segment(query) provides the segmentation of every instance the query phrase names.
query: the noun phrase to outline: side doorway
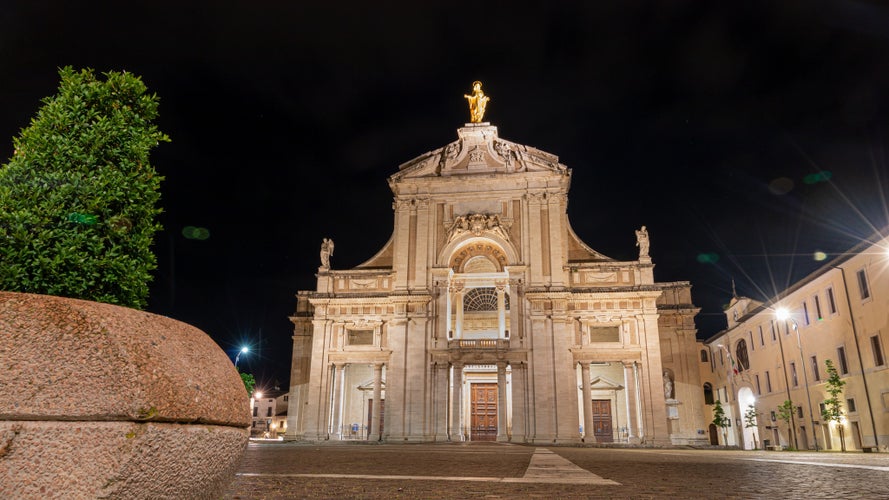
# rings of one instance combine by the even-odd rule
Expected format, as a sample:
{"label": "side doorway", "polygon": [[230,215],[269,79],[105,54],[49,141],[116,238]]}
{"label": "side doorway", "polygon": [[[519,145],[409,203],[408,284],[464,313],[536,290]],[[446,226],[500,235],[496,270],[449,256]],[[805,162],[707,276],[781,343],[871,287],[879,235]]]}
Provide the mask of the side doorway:
{"label": "side doorway", "polygon": [[608,442],[613,442],[614,438],[612,424],[612,412],[610,400],[592,400],[593,433],[595,438],[595,442],[599,443]]}

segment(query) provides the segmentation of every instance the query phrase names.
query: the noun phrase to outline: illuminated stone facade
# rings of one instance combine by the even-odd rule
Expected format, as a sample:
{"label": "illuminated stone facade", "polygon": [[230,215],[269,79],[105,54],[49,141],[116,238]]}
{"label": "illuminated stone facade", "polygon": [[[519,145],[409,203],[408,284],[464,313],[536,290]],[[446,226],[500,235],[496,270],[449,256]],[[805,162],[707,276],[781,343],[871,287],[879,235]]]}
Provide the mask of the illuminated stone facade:
{"label": "illuminated stone facade", "polygon": [[[748,449],[761,447],[811,449],[889,451],[889,360],[885,351],[889,337],[889,241],[884,232],[850,250],[764,303],[743,297],[734,297],[726,311],[728,328],[700,344],[699,363],[706,402],[720,401],[731,424],[724,433],[715,428],[710,429],[711,440]],[[841,397],[842,417],[839,422],[825,420],[820,413],[828,397],[826,360],[830,360],[845,384]],[[778,407],[788,400],[792,402],[792,418],[786,422],[780,418]],[[751,405],[754,409],[750,425],[744,417]],[[712,420],[710,405],[707,423]]]}
{"label": "illuminated stone facade", "polygon": [[639,260],[616,261],[583,244],[571,228],[566,212],[571,171],[551,154],[499,138],[497,128],[484,122],[459,128],[456,141],[404,163],[388,181],[394,194],[394,232],[387,245],[368,261],[348,271],[319,267],[316,290],[298,292],[290,398],[286,439],[308,441],[358,439],[409,442],[488,440],[535,443],[617,442],[663,444],[705,443],[703,412],[693,317],[699,310],[692,304],[689,282],[655,283],[645,228],[638,232]]}

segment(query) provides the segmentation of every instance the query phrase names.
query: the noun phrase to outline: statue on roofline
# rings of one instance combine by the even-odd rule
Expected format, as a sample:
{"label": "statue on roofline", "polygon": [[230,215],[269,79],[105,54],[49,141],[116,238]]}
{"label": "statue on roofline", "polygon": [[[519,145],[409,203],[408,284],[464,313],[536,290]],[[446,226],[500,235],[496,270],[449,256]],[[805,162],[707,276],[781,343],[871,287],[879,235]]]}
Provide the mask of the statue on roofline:
{"label": "statue on roofline", "polygon": [[321,267],[325,269],[330,269],[330,256],[332,256],[334,251],[334,243],[332,239],[324,238],[321,246],[320,253]]}
{"label": "statue on roofline", "polygon": [[636,244],[639,248],[639,254],[640,258],[649,256],[649,237],[648,232],[645,225],[643,225],[640,230],[636,231],[637,242]]}
{"label": "statue on roofline", "polygon": [[468,101],[471,118],[471,123],[482,123],[486,107],[486,106],[490,99],[481,89],[482,84],[479,80],[472,83],[473,95],[463,95]]}

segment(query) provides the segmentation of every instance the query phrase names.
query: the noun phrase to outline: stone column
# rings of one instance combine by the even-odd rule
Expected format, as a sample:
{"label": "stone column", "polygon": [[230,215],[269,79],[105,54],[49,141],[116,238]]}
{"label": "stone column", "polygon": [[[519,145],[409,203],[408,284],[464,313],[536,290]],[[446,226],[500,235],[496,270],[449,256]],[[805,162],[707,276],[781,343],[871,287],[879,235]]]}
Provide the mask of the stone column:
{"label": "stone column", "polygon": [[594,425],[593,421],[591,395],[590,374],[590,361],[580,361],[581,370],[582,386],[583,408],[584,442],[595,442]]}
{"label": "stone column", "polygon": [[462,422],[462,409],[463,363],[455,363],[453,365],[452,412],[450,439],[452,441],[463,441],[464,437]]}
{"label": "stone column", "polygon": [[508,436],[507,432],[508,428],[507,413],[507,399],[506,362],[497,362],[497,369],[498,393],[498,420],[497,441],[508,441]]}
{"label": "stone column", "polygon": [[462,339],[464,304],[464,293],[462,284],[458,284],[457,289],[454,294],[454,298],[456,311],[456,316],[455,320],[456,324],[454,329],[455,331],[454,339]]}
{"label": "stone column", "polygon": [[381,438],[381,428],[380,430],[382,378],[383,363],[374,363],[373,368],[374,372],[373,401],[373,405],[371,423],[371,428],[368,437],[368,441],[379,441]]}
{"label": "stone column", "polygon": [[450,284],[449,284],[446,291],[447,293],[446,306],[445,310],[446,320],[445,326],[446,332],[446,339],[451,341],[454,337],[454,327],[452,319],[453,309],[453,298],[454,292],[453,292]]}
{"label": "stone column", "polygon": [[523,363],[511,363],[512,377],[512,434],[509,439],[514,442],[526,442],[528,437],[526,412],[527,414],[526,393],[526,388],[525,381],[527,374],[526,365]]}
{"label": "stone column", "polygon": [[505,282],[498,282],[496,285],[497,302],[498,314],[498,338],[502,339],[506,338],[505,331],[506,331],[505,310]]}
{"label": "stone column", "polygon": [[628,443],[639,443],[636,431],[638,423],[637,415],[636,388],[636,384],[634,368],[635,363],[629,362],[624,362],[625,394],[626,398],[627,416],[628,438]]}
{"label": "stone column", "polygon": [[333,395],[331,421],[332,428],[330,433],[337,439],[342,440],[342,416],[343,408],[342,408],[344,376],[345,364],[333,365],[334,373],[333,382]]}
{"label": "stone column", "polygon": [[433,397],[434,413],[434,440],[437,442],[447,440],[448,432],[448,407],[449,397],[448,393],[449,385],[449,364],[445,361],[443,362],[437,362],[434,366],[434,393]]}

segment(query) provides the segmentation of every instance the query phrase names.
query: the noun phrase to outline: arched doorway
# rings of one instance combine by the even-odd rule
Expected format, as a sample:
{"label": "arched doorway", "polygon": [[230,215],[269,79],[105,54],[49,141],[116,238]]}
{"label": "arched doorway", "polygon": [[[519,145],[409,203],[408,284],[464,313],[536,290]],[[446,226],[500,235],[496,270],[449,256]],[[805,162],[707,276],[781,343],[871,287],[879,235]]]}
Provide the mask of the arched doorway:
{"label": "arched doorway", "polygon": [[[743,449],[756,449],[759,443],[758,426],[756,415],[755,404],[756,399],[751,388],[747,387],[743,387],[739,389],[737,397],[740,414],[743,440],[742,445]],[[753,415],[749,424],[746,415],[753,407]]]}

